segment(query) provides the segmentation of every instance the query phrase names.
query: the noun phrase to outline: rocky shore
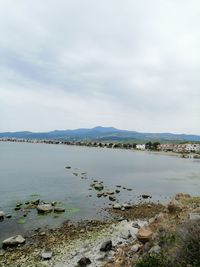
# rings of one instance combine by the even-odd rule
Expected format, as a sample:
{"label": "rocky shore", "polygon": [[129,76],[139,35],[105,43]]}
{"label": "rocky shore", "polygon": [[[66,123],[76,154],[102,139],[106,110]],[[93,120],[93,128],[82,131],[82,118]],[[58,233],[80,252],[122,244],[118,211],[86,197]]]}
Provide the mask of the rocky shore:
{"label": "rocky shore", "polygon": [[145,255],[160,254],[166,246],[165,241],[163,241],[163,233],[175,231],[176,228],[186,220],[200,220],[200,198],[196,197],[192,197],[186,194],[177,194],[168,204],[164,206],[160,204],[150,203],[143,203],[131,206],[125,209],[117,209],[113,206],[107,210],[112,214],[112,219],[103,221],[83,221],[76,224],[69,221],[65,222],[60,228],[54,229],[38,229],[24,236],[10,237],[3,242],[3,247],[0,251],[0,266],[26,267],[45,266],[65,267],[76,266],[96,266],[113,267],[136,266]]}

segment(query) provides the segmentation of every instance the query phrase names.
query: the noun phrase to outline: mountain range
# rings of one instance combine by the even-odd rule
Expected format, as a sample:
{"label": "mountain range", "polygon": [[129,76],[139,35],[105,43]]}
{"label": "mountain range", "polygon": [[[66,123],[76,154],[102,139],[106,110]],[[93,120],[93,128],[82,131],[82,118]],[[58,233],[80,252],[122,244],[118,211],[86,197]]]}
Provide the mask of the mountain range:
{"label": "mountain range", "polygon": [[27,131],[15,132],[4,132],[0,133],[0,138],[12,138],[35,139],[50,139],[63,140],[72,141],[89,140],[108,141],[106,140],[113,141],[129,141],[127,140],[136,141],[142,141],[146,140],[151,141],[180,141],[178,142],[192,141],[190,142],[200,141],[200,136],[198,135],[179,134],[167,133],[144,133],[135,131],[121,130],[117,129],[113,127],[106,127],[98,126],[91,129],[84,128],[72,130],[58,130],[47,132],[31,132]]}

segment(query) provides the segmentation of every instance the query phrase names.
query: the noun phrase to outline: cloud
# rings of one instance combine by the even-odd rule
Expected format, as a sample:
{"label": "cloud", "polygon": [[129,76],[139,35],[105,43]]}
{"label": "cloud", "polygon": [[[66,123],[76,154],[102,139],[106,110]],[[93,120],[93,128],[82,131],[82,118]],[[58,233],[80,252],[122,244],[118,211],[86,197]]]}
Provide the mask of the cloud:
{"label": "cloud", "polygon": [[1,0],[0,8],[0,131],[15,130],[31,130],[40,131],[84,127],[91,127],[97,125],[110,125],[127,129],[150,132],[159,131],[194,133],[200,134],[200,126],[198,125],[200,93],[199,89],[200,83],[199,77],[200,59],[199,47],[200,43],[200,35],[198,27],[200,20],[198,12],[200,5],[198,1],[172,0],[163,1],[155,0],[127,0],[125,4],[118,0],[98,1],[87,0],[83,1],[61,0],[57,1],[53,0],[41,1],[20,0],[16,2],[9,0]]}

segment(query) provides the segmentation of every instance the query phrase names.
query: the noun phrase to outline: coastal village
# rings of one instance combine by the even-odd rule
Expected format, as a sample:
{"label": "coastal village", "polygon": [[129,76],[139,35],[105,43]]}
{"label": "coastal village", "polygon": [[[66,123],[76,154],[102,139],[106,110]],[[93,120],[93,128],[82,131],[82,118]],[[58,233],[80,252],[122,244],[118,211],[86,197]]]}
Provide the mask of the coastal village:
{"label": "coastal village", "polygon": [[74,141],[56,140],[52,140],[44,139],[46,140],[34,139],[30,139],[8,138],[0,138],[0,141],[5,142],[16,142],[37,143],[54,144],[71,145],[82,146],[93,147],[112,148],[142,150],[151,150],[156,151],[171,152],[185,154],[191,153],[200,154],[200,143],[168,143],[150,142],[138,144],[137,143],[117,142],[104,142],[83,140],[79,141]]}

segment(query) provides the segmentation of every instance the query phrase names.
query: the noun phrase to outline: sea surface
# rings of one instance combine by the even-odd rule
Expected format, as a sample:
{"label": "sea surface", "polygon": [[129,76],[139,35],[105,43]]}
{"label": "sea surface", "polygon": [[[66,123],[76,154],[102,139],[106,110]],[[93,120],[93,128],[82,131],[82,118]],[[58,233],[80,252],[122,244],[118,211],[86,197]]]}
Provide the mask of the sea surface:
{"label": "sea surface", "polygon": [[[116,195],[119,202],[130,201],[134,203],[138,202],[140,194],[148,194],[152,196],[151,200],[156,201],[165,202],[177,192],[183,192],[195,195],[200,195],[200,160],[184,159],[177,157],[139,151],[99,148],[93,148],[73,146],[21,143],[0,142],[0,209],[13,217],[0,222],[0,241],[14,234],[22,234],[40,227],[54,227],[58,226],[65,220],[69,219],[75,221],[79,221],[83,219],[100,219],[107,215],[103,208],[108,206],[111,202],[106,198],[97,198],[97,192],[89,186],[93,180],[103,181],[105,190],[114,191],[117,185],[121,185],[120,193]],[[37,214],[36,210],[33,210],[24,217],[24,211],[14,211],[17,202],[24,203],[38,198],[48,202],[56,201],[66,208],[66,213],[58,215],[53,214],[41,216]],[[68,165],[72,169],[65,169]],[[133,190],[128,192],[127,188]]]}

